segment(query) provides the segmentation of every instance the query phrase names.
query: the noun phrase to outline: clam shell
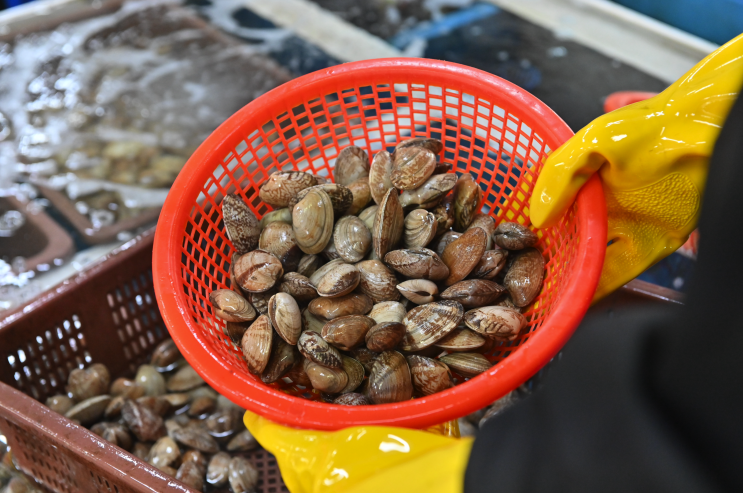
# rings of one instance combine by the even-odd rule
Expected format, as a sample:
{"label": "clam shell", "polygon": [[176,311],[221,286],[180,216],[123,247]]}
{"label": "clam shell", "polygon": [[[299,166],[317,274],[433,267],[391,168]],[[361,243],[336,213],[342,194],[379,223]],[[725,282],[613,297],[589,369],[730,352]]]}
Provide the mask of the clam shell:
{"label": "clam shell", "polygon": [[452,370],[465,377],[473,377],[488,370],[492,365],[486,357],[479,353],[453,353],[443,357],[439,360],[444,363]]}
{"label": "clam shell", "polygon": [[237,452],[253,450],[259,446],[257,441],[250,432],[249,430],[245,429],[233,437],[227,444],[226,449],[231,452]]}
{"label": "clam shell", "polygon": [[491,305],[502,295],[506,292],[505,288],[495,282],[479,279],[467,280],[458,282],[448,288],[441,293],[441,299],[458,301],[466,308],[470,308]]}
{"label": "clam shell", "polygon": [[260,222],[260,226],[261,230],[268,226],[270,223],[277,222],[282,222],[286,223],[291,224],[292,220],[292,209],[288,207],[268,212],[261,218]]}
{"label": "clam shell", "polygon": [[304,387],[311,387],[311,382],[309,378],[304,369],[305,362],[307,361],[304,357],[300,356],[296,360],[293,366],[284,376],[285,378],[289,378],[293,384]]}
{"label": "clam shell", "polygon": [[327,263],[319,267],[314,273],[309,276],[310,283],[316,287],[325,275],[337,266],[344,263],[342,259],[334,259]]}
{"label": "clam shell", "polygon": [[310,331],[305,331],[300,336],[297,346],[302,355],[314,362],[323,366],[336,368],[340,368],[342,364],[341,355],[335,347],[329,345],[318,333]]}
{"label": "clam shell", "polygon": [[404,336],[406,332],[406,328],[403,323],[391,321],[393,322],[385,322],[375,325],[366,333],[365,342],[368,349],[377,352],[381,352],[390,350],[397,346]]}
{"label": "clam shell", "polygon": [[349,379],[347,374],[341,367],[337,368],[330,368],[308,360],[305,364],[305,370],[309,378],[313,388],[320,391],[330,393],[340,393],[348,384]]}
{"label": "clam shell", "polygon": [[405,401],[411,399],[413,388],[411,378],[410,370],[404,357],[399,352],[393,351],[385,351],[378,356],[373,363],[371,373],[369,377],[369,393],[372,400],[375,404],[380,404]]}
{"label": "clam shell", "polygon": [[404,222],[404,217],[402,208],[398,199],[398,193],[396,189],[392,188],[387,191],[376,213],[372,230],[373,245],[375,253],[378,258],[383,258],[386,253],[394,248],[399,241],[402,235]]}
{"label": "clam shell", "polygon": [[261,380],[265,383],[272,383],[278,380],[292,368],[296,359],[295,348],[291,345],[287,344],[281,337],[273,339],[273,345],[268,363],[261,376]]}
{"label": "clam shell", "polygon": [[187,393],[171,393],[163,396],[163,399],[165,399],[173,409],[179,409],[189,403],[191,399],[190,395]]}
{"label": "clam shell", "polygon": [[153,353],[151,359],[151,365],[163,371],[168,371],[172,369],[177,361],[182,357],[177,347],[172,339],[168,338],[158,344]]}
{"label": "clam shell", "polygon": [[437,224],[434,214],[429,212],[424,209],[416,209],[407,215],[404,222],[404,232],[403,237],[405,246],[408,248],[425,247],[435,237]]}
{"label": "clam shell", "polygon": [[170,411],[171,407],[169,400],[165,399],[161,396],[144,396],[135,400],[139,403],[147,407],[157,414],[161,416],[165,415]]}
{"label": "clam shell", "polygon": [[130,450],[132,443],[132,439],[126,427],[119,423],[107,423],[103,422],[92,426],[91,431],[99,435],[107,441],[124,449],[125,450]]}
{"label": "clam shell", "polygon": [[268,314],[271,326],[276,330],[276,333],[290,345],[296,345],[302,329],[302,322],[301,313],[296,301],[291,295],[282,292],[276,294],[269,300],[268,309]]}
{"label": "clam shell", "polygon": [[345,405],[354,406],[365,405],[369,405],[372,403],[363,395],[358,393],[348,392],[350,393],[345,393],[334,399],[333,404]]}
{"label": "clam shell", "polygon": [[521,250],[527,248],[532,247],[538,243],[539,239],[537,235],[527,227],[517,223],[507,222],[501,222],[495,230],[493,238],[496,244],[501,247],[510,250]]}
{"label": "clam shell", "polygon": [[372,244],[372,236],[370,231],[362,220],[355,216],[345,216],[338,220],[334,229],[333,238],[336,249],[343,260],[350,263],[355,263],[361,261],[371,248]]}
{"label": "clam shell", "polygon": [[362,220],[370,231],[372,231],[374,222],[378,208],[378,205],[373,205],[368,207],[361,212],[358,217]]}
{"label": "clam shell", "polygon": [[103,364],[97,363],[85,369],[76,369],[71,371],[68,378],[67,390],[75,401],[82,401],[108,392],[110,381],[110,374],[107,368]]}
{"label": "clam shell", "polygon": [[356,215],[368,205],[371,200],[371,192],[368,178],[362,178],[348,185],[348,189],[352,192],[353,200],[351,206],[347,211],[347,214]]}
{"label": "clam shell", "polygon": [[377,357],[378,353],[374,352],[367,348],[362,346],[352,350],[351,353],[355,359],[361,363],[367,373],[370,373],[374,361]]}
{"label": "clam shell", "polygon": [[206,457],[199,451],[191,449],[185,452],[182,457],[182,463],[192,462],[202,467],[204,473],[206,472],[207,462]]}
{"label": "clam shell", "polygon": [[331,183],[331,182],[326,176],[314,175],[317,181],[317,184],[320,185],[324,184]]}
{"label": "clam shell", "polygon": [[276,221],[269,224],[262,230],[259,240],[259,248],[272,254],[279,259],[285,272],[296,271],[303,254],[295,239],[292,225],[288,223]]}
{"label": "clam shell", "polygon": [[334,240],[331,234],[331,237],[328,243],[324,249],[323,248],[322,254],[327,260],[331,260],[340,259],[342,260],[335,246]]}
{"label": "clam shell", "polygon": [[297,269],[297,273],[301,275],[305,276],[309,278],[322,264],[322,260],[318,255],[310,254],[304,254],[300,260],[299,265]]}
{"label": "clam shell", "polygon": [[434,153],[422,147],[414,146],[409,146],[394,150],[393,163],[390,179],[394,187],[403,190],[412,190],[419,187],[432,175],[436,165],[436,157]]}
{"label": "clam shell", "polygon": [[229,194],[222,200],[222,214],[227,236],[238,253],[243,254],[253,250],[257,247],[260,233],[260,225],[256,217],[252,211],[243,201],[239,195],[233,194]]}
{"label": "clam shell", "polygon": [[165,380],[161,373],[154,366],[148,365],[140,365],[134,379],[135,383],[142,387],[144,390],[144,395],[153,396],[165,394],[166,387]]}
{"label": "clam shell", "polygon": [[324,190],[316,188],[307,193],[305,197],[294,206],[292,215],[293,221],[292,225],[297,243],[304,253],[315,254],[322,252],[332,236],[334,217],[332,205],[330,198]]}
{"label": "clam shell", "polygon": [[454,197],[453,201],[454,215],[455,221],[454,228],[459,231],[465,231],[469,226],[473,220],[476,213],[480,208],[482,200],[482,191],[470,173],[465,173],[458,179],[453,193]]}
{"label": "clam shell", "polygon": [[448,278],[444,281],[445,285],[450,286],[464,279],[474,268],[481,258],[487,243],[487,236],[484,230],[480,228],[475,228],[465,232],[462,236],[451,243],[446,247],[441,257],[443,262],[448,266],[450,272]]}
{"label": "clam shell", "polygon": [[541,290],[544,277],[544,272],[545,262],[541,253],[537,249],[529,248],[519,252],[510,265],[504,279],[504,285],[508,290],[515,305],[519,307],[524,307],[530,304],[537,296]]}
{"label": "clam shell", "polygon": [[396,301],[400,299],[400,294],[395,288],[398,282],[395,274],[391,271],[379,260],[366,260],[355,265],[360,273],[360,278],[359,289],[376,303],[384,301]]}
{"label": "clam shell", "polygon": [[219,452],[219,446],[215,439],[211,436],[206,428],[199,425],[189,425],[182,428],[173,430],[170,434],[175,441],[186,446],[208,454],[213,454]]}
{"label": "clam shell", "polygon": [[436,231],[436,235],[441,235],[450,230],[450,229],[454,224],[453,199],[453,195],[449,195],[444,198],[440,204],[434,207],[431,211],[434,215],[437,224]]}
{"label": "clam shell", "polygon": [[204,475],[206,471],[206,468],[200,464],[190,461],[184,461],[178,469],[174,478],[198,491],[202,491],[204,484]]}
{"label": "clam shell", "polygon": [[230,455],[225,452],[219,452],[212,457],[209,462],[206,475],[206,479],[209,484],[215,487],[221,487],[227,484],[229,474],[228,469],[229,463],[231,459]]}
{"label": "clam shell", "polygon": [[315,177],[309,173],[294,171],[286,172],[274,172],[269,178],[261,187],[259,193],[261,200],[276,209],[286,207],[288,207],[292,199],[303,189],[317,185],[317,181]]}
{"label": "clam shell", "polygon": [[54,411],[60,414],[65,414],[68,410],[74,406],[74,401],[66,395],[57,395],[50,397],[46,400],[45,405]]}
{"label": "clam shell", "polygon": [[357,389],[364,379],[365,375],[365,370],[361,363],[355,359],[343,355],[342,358],[342,363],[343,369],[348,378],[348,384],[339,392],[344,393],[352,392]]}
{"label": "clam shell", "polygon": [[121,395],[127,398],[135,399],[144,395],[145,389],[132,380],[124,378],[117,378],[111,385],[109,394],[113,396],[117,396]]}
{"label": "clam shell", "polygon": [[493,280],[501,271],[505,265],[507,259],[508,251],[506,250],[498,249],[496,250],[486,250],[483,254],[480,260],[470,274],[470,277],[488,280]]}
{"label": "clam shell", "polygon": [[323,327],[327,321],[323,318],[319,318],[311,313],[308,308],[304,308],[306,309],[302,312],[303,322],[303,331],[308,330],[314,331],[318,333],[321,333]]}
{"label": "clam shell", "polygon": [[443,150],[444,146],[442,141],[434,138],[410,138],[402,141],[398,143],[395,149],[395,153],[400,150],[410,147],[421,147],[426,149],[435,154],[439,154]]}
{"label": "clam shell", "polygon": [[[446,336],[438,341],[435,345],[437,347],[450,352],[454,352],[473,351],[485,345],[486,339],[479,334],[467,328],[459,327],[451,332]],[[465,315],[465,320],[467,315],[468,311]]]}
{"label": "clam shell", "polygon": [[414,303],[421,305],[434,301],[434,297],[438,294],[438,288],[434,282],[422,279],[414,279],[403,282],[397,285],[397,290],[406,298]]}
{"label": "clam shell", "polygon": [[202,377],[189,365],[185,365],[168,379],[166,387],[169,392],[181,392],[190,390],[200,386],[205,383]]}
{"label": "clam shell", "polygon": [[90,397],[68,409],[64,416],[71,420],[76,420],[83,425],[87,425],[98,420],[103,416],[106,409],[112,400],[111,395],[97,395],[99,396]]}
{"label": "clam shell", "polygon": [[456,174],[451,173],[430,176],[421,186],[413,190],[405,190],[400,196],[399,201],[402,207],[407,207],[411,205],[419,205],[424,208],[429,207],[435,207],[442,198],[454,187],[457,182]]}
{"label": "clam shell", "polygon": [[393,269],[407,277],[437,281],[445,279],[449,276],[449,268],[445,265],[437,254],[431,250],[421,247],[408,249],[395,250],[386,254],[384,259],[386,264]]}
{"label": "clam shell", "polygon": [[494,218],[488,214],[483,213],[479,213],[474,216],[472,221],[467,229],[471,229],[475,227],[480,227],[486,232],[488,239],[486,250],[492,250],[494,246],[493,237],[496,227],[496,222]]}
{"label": "clam shell", "polygon": [[264,292],[256,293],[247,292],[246,295],[248,300],[258,313],[263,315],[267,314],[268,308],[268,302],[271,297],[276,293],[276,289],[272,288]]}
{"label": "clam shell", "polygon": [[[218,409],[203,420],[204,425],[211,435],[217,438],[223,438],[229,436],[243,428],[242,416],[243,414],[242,410],[234,407],[226,409]],[[274,341],[283,341],[279,338],[275,338]],[[288,346],[284,343],[284,347]]]}
{"label": "clam shell", "polygon": [[392,166],[392,159],[390,153],[384,149],[376,154],[372,162],[369,177],[369,184],[371,195],[375,203],[380,204],[388,190],[393,187],[391,180]]}
{"label": "clam shell", "polygon": [[452,231],[448,231],[440,237],[438,241],[433,245],[433,250],[440,256],[442,255],[448,245],[463,235],[463,233]]}
{"label": "clam shell", "polygon": [[454,385],[451,373],[447,365],[439,361],[426,357],[418,355],[408,355],[406,359],[409,366],[413,385],[416,392],[422,395],[429,395],[446,390]]}
{"label": "clam shell", "polygon": [[256,311],[248,301],[235,291],[227,289],[220,289],[211,292],[209,296],[210,303],[214,309],[214,315],[228,322],[245,322],[254,320],[257,315]]}
{"label": "clam shell", "polygon": [[235,280],[242,289],[249,292],[264,292],[272,288],[283,275],[283,268],[279,259],[271,253],[263,250],[254,250],[243,255],[238,258],[234,265],[234,270]]}
{"label": "clam shell", "polygon": [[250,493],[254,491],[258,484],[259,478],[259,471],[251,462],[243,457],[238,456],[231,459],[228,466],[229,482],[234,493]]}
{"label": "clam shell", "polygon": [[290,295],[299,302],[306,302],[318,297],[319,296],[315,288],[307,277],[304,276],[295,272],[286,272],[279,287],[279,291]]}
{"label": "clam shell", "polygon": [[464,319],[467,326],[474,331],[497,340],[503,341],[514,340],[527,323],[526,319],[522,314],[515,310],[506,307],[496,306],[485,306],[467,311]]}
{"label": "clam shell", "polygon": [[243,335],[246,330],[250,326],[251,322],[227,322],[225,328],[223,329],[223,333],[228,336],[235,345],[239,346]]}
{"label": "clam shell", "polygon": [[154,441],[166,434],[163,421],[161,417],[148,408],[133,401],[129,400],[125,402],[121,412],[121,416],[131,432],[136,436],[139,441]]}
{"label": "clam shell", "polygon": [[385,302],[381,302],[374,305],[368,315],[375,320],[378,325],[385,322],[401,322],[407,313],[407,311],[403,305],[396,301],[387,301]]}
{"label": "clam shell", "polygon": [[375,325],[375,321],[370,317],[362,315],[350,315],[336,318],[327,322],[323,328],[321,334],[324,340],[338,348],[347,351],[361,344],[364,340],[369,329]]}
{"label": "clam shell", "polygon": [[267,365],[270,355],[273,331],[269,317],[265,315],[260,315],[246,331],[243,336],[241,343],[241,347],[249,369],[253,373],[259,375],[263,372]]}
{"label": "clam shell", "polygon": [[464,310],[460,303],[452,301],[441,301],[430,303],[414,308],[408,312],[402,322],[406,327],[406,333],[401,343],[401,348],[406,351],[415,351],[426,348],[439,340],[456,328],[463,318]]}
{"label": "clam shell", "polygon": [[371,310],[373,303],[369,297],[361,293],[350,293],[350,294],[334,298],[318,298],[311,301],[308,306],[309,310],[313,315],[329,320],[342,316],[349,315],[358,314],[362,315],[367,313]]}
{"label": "clam shell", "polygon": [[179,448],[175,441],[171,437],[165,436],[158,439],[152,447],[149,454],[150,455],[149,464],[161,470],[163,466],[171,466],[180,460],[181,456]]}
{"label": "clam shell", "polygon": [[369,176],[369,161],[367,153],[359,147],[351,145],[345,148],[340,152],[336,160],[334,174],[336,183],[343,185],[348,185],[362,178]]}
{"label": "clam shell", "polygon": [[351,264],[340,263],[323,276],[317,285],[317,292],[320,296],[334,298],[342,296],[351,292],[359,285],[360,279],[360,274],[357,268]]}
{"label": "clam shell", "polygon": [[330,199],[335,217],[340,217],[347,213],[353,202],[353,193],[349,188],[340,184],[332,183],[319,185],[305,189],[299,192],[295,198],[290,202],[289,206],[292,207],[306,196],[311,190],[322,190],[326,192]]}

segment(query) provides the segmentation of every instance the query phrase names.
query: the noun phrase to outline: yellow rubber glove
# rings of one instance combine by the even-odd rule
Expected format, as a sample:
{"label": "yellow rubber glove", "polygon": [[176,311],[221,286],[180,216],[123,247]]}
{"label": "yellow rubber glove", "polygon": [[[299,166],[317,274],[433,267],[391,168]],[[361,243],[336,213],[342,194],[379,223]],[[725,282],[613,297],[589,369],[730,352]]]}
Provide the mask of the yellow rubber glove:
{"label": "yellow rubber glove", "polygon": [[370,426],[354,427],[332,432],[293,429],[279,425],[248,411],[244,417],[245,425],[261,445],[276,457],[285,484],[292,493],[342,492],[346,493],[394,491],[436,493],[458,493],[463,491],[465,472],[473,439],[451,438],[424,431],[399,428]]}
{"label": "yellow rubber glove", "polygon": [[594,172],[598,172],[602,180],[608,211],[608,246],[603,270],[594,300],[609,294],[682,245],[696,225],[706,179],[708,163],[718,134],[743,82],[743,36],[739,36],[708,56],[667,89],[653,98],[630,105],[599,117],[549,156],[535,186],[530,205],[532,223],[539,228],[553,225],[573,202],[578,191]]}

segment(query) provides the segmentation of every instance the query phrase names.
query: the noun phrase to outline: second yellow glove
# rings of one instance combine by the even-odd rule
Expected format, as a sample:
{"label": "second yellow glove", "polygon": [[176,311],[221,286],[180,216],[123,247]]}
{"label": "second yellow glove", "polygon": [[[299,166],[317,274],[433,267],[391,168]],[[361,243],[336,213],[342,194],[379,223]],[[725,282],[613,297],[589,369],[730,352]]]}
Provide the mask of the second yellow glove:
{"label": "second yellow glove", "polygon": [[593,173],[600,173],[607,202],[609,244],[602,274],[594,299],[599,299],[621,286],[682,245],[696,225],[707,173],[707,167],[718,133],[743,82],[743,36],[739,36],[708,56],[669,88],[653,98],[624,107],[596,119],[548,157],[535,186],[530,205],[532,223],[539,228],[554,224],[574,200],[578,191]]}
{"label": "second yellow glove", "polygon": [[473,439],[461,439],[446,437],[423,431],[386,427],[355,427],[333,432],[294,429],[279,425],[248,411],[244,418],[245,425],[263,447],[275,455],[285,483],[292,493],[305,493],[342,492],[346,493],[395,491],[435,493],[457,493],[463,491],[464,475]]}

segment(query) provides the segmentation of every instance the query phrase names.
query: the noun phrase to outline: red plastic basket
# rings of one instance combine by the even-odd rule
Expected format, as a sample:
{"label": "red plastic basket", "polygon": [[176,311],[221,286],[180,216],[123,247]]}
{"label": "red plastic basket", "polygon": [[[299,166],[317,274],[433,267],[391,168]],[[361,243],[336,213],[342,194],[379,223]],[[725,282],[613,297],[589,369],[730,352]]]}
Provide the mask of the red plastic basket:
{"label": "red plastic basket", "polygon": [[232,247],[224,232],[219,204],[227,193],[240,192],[259,218],[271,209],[259,200],[258,187],[275,170],[298,169],[332,177],[333,163],[341,148],[354,143],[372,154],[410,136],[438,137],[446,143],[441,159],[451,164],[457,173],[471,172],[484,190],[483,211],[502,219],[528,224],[528,200],[545,156],[573,134],[558,116],[529,93],[491,74],[457,64],[423,59],[384,59],[345,64],[309,74],[280,86],[244,107],[218,128],[191,157],[171,189],[157,227],[153,260],[155,293],[166,325],[187,360],[213,387],[239,405],[281,423],[296,427],[331,430],[358,425],[389,425],[424,428],[463,416],[492,402],[526,381],[553,357],[571,336],[590,304],[602,267],[606,237],[606,215],[602,188],[598,179],[589,180],[574,204],[556,227],[537,231],[547,263],[543,291],[526,314],[530,327],[518,340],[497,346],[487,355],[495,364],[489,371],[445,392],[394,404],[352,407],[317,402],[318,395],[283,383],[266,385],[249,372],[240,352],[222,332],[223,322],[211,315],[208,292],[226,287]]}

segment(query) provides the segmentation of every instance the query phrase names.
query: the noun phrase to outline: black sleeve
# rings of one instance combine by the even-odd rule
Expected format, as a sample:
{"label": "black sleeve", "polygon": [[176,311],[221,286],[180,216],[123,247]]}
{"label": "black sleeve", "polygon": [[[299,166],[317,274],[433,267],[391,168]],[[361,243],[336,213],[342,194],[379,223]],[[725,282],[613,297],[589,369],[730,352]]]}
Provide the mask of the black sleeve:
{"label": "black sleeve", "polygon": [[710,168],[700,222],[700,255],[684,308],[639,311],[623,318],[586,320],[565,349],[562,360],[551,370],[543,389],[485,424],[475,441],[465,478],[465,492],[534,493],[557,492],[583,493],[686,492],[743,492],[743,311],[743,260],[743,98],[737,100],[718,138]]}

